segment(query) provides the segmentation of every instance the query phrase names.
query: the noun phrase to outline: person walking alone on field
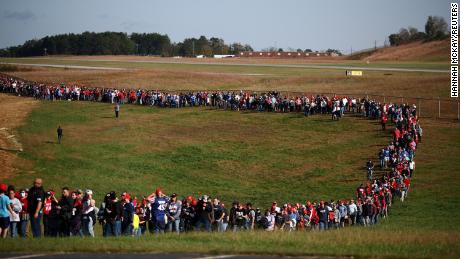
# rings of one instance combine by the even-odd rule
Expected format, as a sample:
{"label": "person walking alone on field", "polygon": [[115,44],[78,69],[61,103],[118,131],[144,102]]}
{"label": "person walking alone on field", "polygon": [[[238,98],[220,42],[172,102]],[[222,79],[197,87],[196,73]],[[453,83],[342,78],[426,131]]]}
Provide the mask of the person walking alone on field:
{"label": "person walking alone on field", "polygon": [[61,142],[63,134],[63,130],[59,124],[57,131],[58,140],[58,144],[61,144]]}
{"label": "person walking alone on field", "polygon": [[117,118],[119,117],[120,106],[118,102],[117,101],[115,108],[114,107],[116,119]]}

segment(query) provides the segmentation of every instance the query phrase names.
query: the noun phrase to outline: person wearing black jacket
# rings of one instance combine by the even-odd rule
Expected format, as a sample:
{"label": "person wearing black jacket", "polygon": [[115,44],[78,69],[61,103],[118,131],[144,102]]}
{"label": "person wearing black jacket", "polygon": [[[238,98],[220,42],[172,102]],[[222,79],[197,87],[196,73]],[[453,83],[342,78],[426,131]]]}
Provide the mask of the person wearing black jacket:
{"label": "person wearing black jacket", "polygon": [[70,195],[69,189],[68,187],[64,187],[63,189],[62,187],[62,194],[61,198],[58,202],[58,206],[60,218],[60,222],[59,233],[60,236],[70,236],[70,222],[72,214],[73,202],[73,201]]}
{"label": "person wearing black jacket", "polygon": [[140,207],[141,209],[140,222],[140,227],[142,235],[145,234],[145,233],[147,229],[147,223],[150,219],[151,212],[149,207],[148,204],[148,200],[144,197],[143,201]]}
{"label": "person wearing black jacket", "polygon": [[121,236],[122,232],[122,225],[123,215],[124,209],[122,201],[117,200],[119,199],[114,199],[112,205],[112,209],[111,218],[113,219],[114,225],[114,232],[115,236]]}
{"label": "person wearing black jacket", "polygon": [[61,144],[61,142],[63,135],[63,130],[60,125],[59,127],[58,125],[57,134],[58,140],[58,144]]}
{"label": "person wearing black jacket", "polygon": [[28,201],[28,211],[30,218],[31,227],[33,235],[33,237],[41,237],[41,224],[43,203],[45,198],[45,192],[42,186],[42,179],[38,178],[34,180],[34,186],[30,188],[27,199]]}
{"label": "person wearing black jacket", "polygon": [[364,225],[370,225],[371,223],[371,219],[373,215],[372,212],[372,201],[369,197],[365,203],[364,203],[362,207],[363,209],[363,213]]}
{"label": "person wearing black jacket", "polygon": [[236,231],[238,226],[237,225],[237,219],[236,210],[237,210],[239,206],[239,202],[238,201],[234,201],[230,210],[229,215],[229,223],[231,227],[234,232]]}
{"label": "person wearing black jacket", "polygon": [[195,225],[195,230],[198,232],[203,224],[206,230],[206,231],[211,232],[211,224],[214,220],[212,203],[208,200],[208,198],[205,194],[198,202],[196,208],[197,206],[197,212],[196,217],[197,215],[197,221]]}
{"label": "person wearing black jacket", "polygon": [[72,201],[72,207],[70,223],[70,232],[72,236],[82,236],[81,228],[82,212],[81,192],[79,191],[75,191],[71,193]]}
{"label": "person wearing black jacket", "polygon": [[192,230],[195,222],[195,216],[196,212],[195,208],[192,203],[192,200],[187,198],[188,199],[184,199],[180,217],[182,222],[181,221],[182,231],[185,232]]}
{"label": "person wearing black jacket", "polygon": [[132,235],[132,228],[133,218],[135,210],[133,204],[131,203],[129,194],[125,193],[122,195],[122,199],[120,202],[123,208],[122,217],[122,233],[125,235]]}
{"label": "person wearing black jacket", "polygon": [[106,237],[111,236],[121,236],[121,222],[123,214],[123,206],[121,202],[116,198],[116,193],[112,191],[108,195],[107,202],[105,206],[104,217],[105,221],[104,230],[104,234]]}
{"label": "person wearing black jacket", "polygon": [[319,229],[322,230],[327,230],[328,222],[328,210],[325,205],[324,201],[321,201],[319,206],[317,208],[317,214],[319,218]]}

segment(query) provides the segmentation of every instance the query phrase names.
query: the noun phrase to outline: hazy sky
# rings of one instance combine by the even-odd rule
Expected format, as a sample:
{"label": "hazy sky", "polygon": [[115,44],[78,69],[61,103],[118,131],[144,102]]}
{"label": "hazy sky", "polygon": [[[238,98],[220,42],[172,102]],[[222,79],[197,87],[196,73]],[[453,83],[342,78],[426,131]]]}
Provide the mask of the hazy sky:
{"label": "hazy sky", "polygon": [[397,31],[402,27],[413,26],[423,31],[427,15],[443,16],[449,23],[450,15],[450,0],[318,0],[314,1],[306,0],[234,0],[230,1],[208,0],[139,0],[135,1],[117,0],[78,0],[73,1],[59,0],[0,0],[0,48],[20,44],[29,39],[68,32],[79,33],[85,31],[157,32],[169,35],[172,41],[181,41],[187,37],[212,36],[221,37],[227,42],[250,43],[256,50],[272,46],[286,48],[310,48],[314,50],[323,50],[329,48],[336,48],[348,53],[352,46],[354,50],[373,47],[375,39],[378,45],[382,45],[389,34]]}

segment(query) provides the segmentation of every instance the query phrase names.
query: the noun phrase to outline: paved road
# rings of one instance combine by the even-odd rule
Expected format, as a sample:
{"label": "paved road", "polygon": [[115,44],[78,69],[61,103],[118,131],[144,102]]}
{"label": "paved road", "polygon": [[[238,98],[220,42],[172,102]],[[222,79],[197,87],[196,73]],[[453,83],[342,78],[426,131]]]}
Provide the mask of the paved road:
{"label": "paved road", "polygon": [[[72,259],[88,258],[95,259],[107,259],[111,258],[126,259],[136,258],[137,259],[149,259],[153,258],[170,259],[180,259],[184,258],[199,259],[225,259],[229,258],[240,259],[251,259],[274,258],[280,258],[275,256],[268,256],[246,255],[210,255],[188,254],[170,254],[160,253],[154,254],[150,253],[144,254],[121,254],[101,253],[97,254],[93,253],[51,253],[47,254],[43,253],[41,254],[0,254],[0,258],[5,259],[22,259],[35,258],[42,259],[46,258],[59,259],[61,258]],[[283,257],[286,258],[299,258],[314,259],[337,258],[352,258],[350,257],[339,257],[307,256],[305,257]]]}
{"label": "paved road", "polygon": [[[141,63],[168,64],[204,65],[229,66],[267,67],[294,68],[319,69],[348,70],[382,71],[385,72],[411,72],[434,73],[450,73],[450,70],[436,69],[401,68],[381,67],[367,67],[351,66],[329,65],[320,65],[298,64],[257,64],[235,63],[198,62],[182,61],[171,61],[149,60],[150,61],[142,60],[102,60],[84,60],[91,62],[101,62],[105,61],[116,62]],[[125,70],[122,68],[105,67],[97,66],[99,67],[88,66],[66,65],[39,64],[35,63],[30,64],[22,63],[0,62],[4,64],[21,65],[33,66],[54,67],[62,68],[63,67],[85,69],[118,70]],[[62,61],[73,61],[66,59],[59,59]]]}

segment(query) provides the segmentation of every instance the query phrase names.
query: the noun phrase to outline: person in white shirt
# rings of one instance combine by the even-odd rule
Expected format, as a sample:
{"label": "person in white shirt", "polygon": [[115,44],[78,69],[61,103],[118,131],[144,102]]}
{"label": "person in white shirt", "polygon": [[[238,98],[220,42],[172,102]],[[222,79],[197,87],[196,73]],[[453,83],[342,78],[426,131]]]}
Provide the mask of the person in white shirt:
{"label": "person in white shirt", "polygon": [[274,231],[275,229],[275,216],[274,216],[268,211],[267,211],[265,216],[267,220],[268,224],[267,223],[267,228],[264,230],[269,231]]}
{"label": "person in white shirt", "polygon": [[9,192],[10,203],[13,211],[15,213],[10,213],[10,234],[12,238],[17,237],[18,233],[18,226],[20,221],[19,212],[21,212],[22,208],[21,202],[15,196],[15,190],[13,189],[12,188]]}
{"label": "person in white shirt", "polygon": [[410,177],[412,177],[413,173],[413,172],[415,169],[415,161],[413,160],[412,159],[409,163],[409,167]]}
{"label": "person in white shirt", "polygon": [[95,201],[92,197],[93,197],[93,193],[92,190],[86,190],[82,203],[83,208],[82,209],[82,231],[84,236],[87,236],[94,237],[94,232],[93,227],[97,212],[96,210]]}
{"label": "person in white shirt", "polygon": [[351,200],[348,206],[348,212],[350,216],[351,222],[352,220],[352,225],[354,225],[356,224],[357,212],[357,207],[354,201],[355,200]]}

